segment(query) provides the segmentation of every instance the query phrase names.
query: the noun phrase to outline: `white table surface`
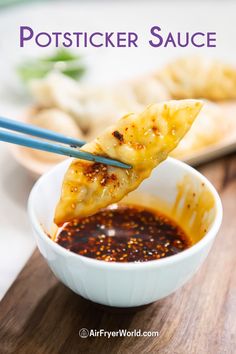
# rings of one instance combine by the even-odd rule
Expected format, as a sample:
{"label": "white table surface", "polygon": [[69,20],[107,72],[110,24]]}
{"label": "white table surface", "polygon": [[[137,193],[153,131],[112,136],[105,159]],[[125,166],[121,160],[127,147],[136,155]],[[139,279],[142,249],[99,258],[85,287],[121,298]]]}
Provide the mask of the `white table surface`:
{"label": "white table surface", "polygon": [[[235,49],[236,28],[235,24],[236,10],[236,4],[232,2],[184,2],[176,1],[166,2],[151,2],[145,1],[136,3],[118,2],[114,3],[104,2],[73,2],[49,3],[43,2],[22,5],[18,7],[10,7],[0,12],[0,114],[15,118],[27,103],[22,89],[17,81],[14,68],[21,59],[29,56],[44,55],[48,50],[41,50],[34,46],[28,46],[24,49],[19,48],[18,35],[20,25],[30,25],[39,31],[61,30],[108,31],[136,31],[141,35],[140,48],[134,49],[107,49],[104,56],[104,50],[97,49],[85,51],[90,69],[89,81],[96,82],[111,81],[122,79],[157,67],[167,60],[176,56],[191,54],[202,54],[223,59],[235,63],[236,56]],[[27,198],[33,182],[25,170],[16,163],[9,153],[6,146],[0,143],[0,298],[2,298],[32,253],[35,246],[26,212]],[[155,49],[147,46],[148,30],[152,25],[159,25],[167,31],[217,31],[218,43],[216,49],[192,50],[184,48],[174,49],[165,48]]]}

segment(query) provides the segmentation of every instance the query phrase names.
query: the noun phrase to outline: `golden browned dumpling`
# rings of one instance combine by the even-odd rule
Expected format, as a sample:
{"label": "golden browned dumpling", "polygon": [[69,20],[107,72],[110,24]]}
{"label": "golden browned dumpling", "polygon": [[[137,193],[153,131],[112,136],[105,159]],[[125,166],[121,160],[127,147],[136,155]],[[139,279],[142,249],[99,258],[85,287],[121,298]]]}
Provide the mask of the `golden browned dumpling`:
{"label": "golden browned dumpling", "polygon": [[176,99],[191,98],[204,98],[215,101],[231,99],[236,99],[236,67],[222,63],[219,61],[206,58],[194,57],[187,57],[185,58],[181,58],[169,64],[157,73],[157,77],[166,87],[169,91],[172,97]]}
{"label": "golden browned dumpling", "polygon": [[149,176],[153,168],[157,166],[161,161],[165,160],[168,155],[176,146],[189,129],[200,110],[202,106],[202,102],[195,100],[183,100],[181,101],[169,101],[156,104],[149,106],[145,111],[138,115],[132,113],[125,116],[118,121],[95,140],[83,146],[83,150],[99,155],[101,155],[122,161],[133,166],[133,169],[123,169],[92,162],[74,159],[67,171],[64,178],[62,189],[61,197],[56,209],[55,218],[55,223],[59,225],[76,218],[90,215],[97,212],[101,208],[105,207],[120,200],[128,193],[137,188],[142,181]]}

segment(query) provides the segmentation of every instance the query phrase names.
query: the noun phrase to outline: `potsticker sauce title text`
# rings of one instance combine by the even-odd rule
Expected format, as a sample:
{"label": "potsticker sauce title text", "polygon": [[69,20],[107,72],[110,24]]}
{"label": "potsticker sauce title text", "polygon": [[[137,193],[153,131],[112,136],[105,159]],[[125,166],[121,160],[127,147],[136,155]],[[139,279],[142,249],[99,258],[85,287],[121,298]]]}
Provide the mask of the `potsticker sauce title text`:
{"label": "potsticker sauce title text", "polygon": [[[31,26],[20,26],[19,31],[19,43],[22,48],[32,44],[42,48],[47,47],[63,47],[68,48],[72,47],[83,48],[96,47],[94,48],[105,47],[124,48],[135,47],[139,47],[139,41],[140,35],[135,32],[74,32],[62,32],[58,31],[48,32],[36,32]],[[154,48],[163,47],[194,47],[198,48],[205,47],[216,47],[216,32],[204,32],[200,31],[196,32],[167,32],[163,33],[161,27],[157,26],[150,27],[149,34],[149,38],[147,41],[147,45]]]}

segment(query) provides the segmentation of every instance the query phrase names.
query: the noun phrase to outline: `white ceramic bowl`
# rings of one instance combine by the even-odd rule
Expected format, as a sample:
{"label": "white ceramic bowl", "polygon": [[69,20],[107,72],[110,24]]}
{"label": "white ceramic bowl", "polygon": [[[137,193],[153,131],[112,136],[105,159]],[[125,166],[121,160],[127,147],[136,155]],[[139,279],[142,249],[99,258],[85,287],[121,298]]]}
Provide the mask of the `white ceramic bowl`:
{"label": "white ceramic bowl", "polygon": [[[130,307],[144,305],[165,297],[175,291],[193,276],[205,259],[214,241],[222,220],[222,207],[220,199],[215,189],[207,179],[198,172],[184,163],[174,159],[169,158],[154,170],[150,178],[143,182],[138,191],[151,194],[162,201],[161,205],[167,214],[173,213],[173,219],[184,216],[181,210],[187,206],[187,217],[181,221],[191,229],[193,225],[193,218],[196,213],[196,207],[200,203],[202,209],[198,217],[202,224],[195,226],[195,237],[200,236],[204,229],[205,234],[198,242],[188,249],[171,257],[140,263],[115,263],[96,260],[75,254],[58,245],[47,236],[51,228],[55,206],[59,197],[63,176],[70,161],[68,160],[58,165],[39,179],[33,188],[29,198],[28,209],[30,219],[39,249],[57,278],[79,295],[94,302],[106,305],[120,307]],[[184,187],[184,198],[178,198],[180,189]],[[192,201],[189,206],[189,193],[194,196],[196,202]],[[208,203],[209,197],[212,202]],[[188,204],[186,206],[186,195]]]}

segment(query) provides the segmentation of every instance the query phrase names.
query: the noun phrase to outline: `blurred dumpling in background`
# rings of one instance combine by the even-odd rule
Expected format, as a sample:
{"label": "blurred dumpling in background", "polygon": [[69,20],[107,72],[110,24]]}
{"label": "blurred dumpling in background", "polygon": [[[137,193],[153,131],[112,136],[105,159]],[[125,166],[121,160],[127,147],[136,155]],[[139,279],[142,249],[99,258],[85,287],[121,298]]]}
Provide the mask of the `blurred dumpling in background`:
{"label": "blurred dumpling in background", "polygon": [[[55,108],[45,109],[36,113],[31,119],[30,117],[29,123],[33,124],[42,128],[47,129],[75,138],[82,139],[82,134],[80,129],[71,117],[71,116],[60,110]],[[42,159],[53,160],[59,161],[65,158],[64,156],[37,150],[32,150],[32,154],[38,158]]]}
{"label": "blurred dumpling in background", "polygon": [[147,105],[156,103],[156,102],[169,100],[172,98],[171,97],[166,87],[157,79],[152,75],[147,75],[149,76],[144,76],[138,80],[136,80],[130,83],[131,86],[135,95],[137,101],[145,106]]}
{"label": "blurred dumpling in background", "polygon": [[180,58],[168,64],[161,70],[157,72],[156,76],[166,87],[174,99],[194,98],[203,98],[215,101],[234,99],[236,98],[236,68],[231,65],[223,63],[220,61],[208,58],[196,57],[187,57],[183,58]]}
{"label": "blurred dumpling in background", "polygon": [[[92,140],[108,126],[115,123],[122,116],[131,112],[135,113],[143,110],[145,106],[167,100],[194,98],[208,99],[202,111],[190,131],[173,153],[175,157],[183,159],[194,152],[203,151],[205,147],[219,143],[227,134],[230,130],[229,125],[230,118],[221,107],[218,101],[227,102],[231,99],[236,98],[236,69],[232,66],[208,58],[194,57],[185,57],[173,61],[157,71],[131,80],[109,85],[94,85],[78,82],[60,73],[53,72],[42,79],[36,79],[32,81],[30,87],[36,106],[40,109],[32,119],[31,123],[88,141]],[[57,161],[61,158],[53,154],[34,152],[35,155]]]}
{"label": "blurred dumpling in background", "polygon": [[37,79],[33,80],[30,84],[30,90],[37,104],[42,108],[57,108],[71,116],[75,121],[82,131],[86,133],[89,129],[91,123],[86,119],[84,119],[83,110],[81,99],[81,92],[79,84],[75,81],[64,75],[57,73],[52,73],[42,79]]}
{"label": "blurred dumpling in background", "polygon": [[114,122],[128,112],[134,112],[142,110],[146,105],[155,103],[161,101],[171,99],[163,84],[159,82],[152,75],[142,77],[133,81],[120,83],[115,85],[103,86],[88,86],[84,84],[80,84],[69,78],[57,73],[52,73],[43,79],[33,80],[30,86],[31,92],[36,102],[42,109],[49,108],[56,108],[66,113],[71,116],[79,127],[83,134],[89,138],[93,138],[109,124]]}
{"label": "blurred dumpling in background", "polygon": [[202,109],[197,118],[193,124],[192,127],[178,146],[172,153],[172,156],[176,157],[181,158],[185,157],[208,146],[218,142],[229,131],[230,127],[229,121],[225,120],[223,125],[224,114],[223,110],[217,105],[208,101],[206,101]]}

